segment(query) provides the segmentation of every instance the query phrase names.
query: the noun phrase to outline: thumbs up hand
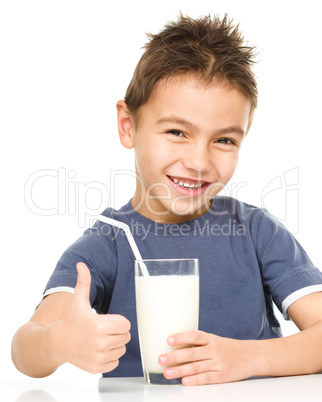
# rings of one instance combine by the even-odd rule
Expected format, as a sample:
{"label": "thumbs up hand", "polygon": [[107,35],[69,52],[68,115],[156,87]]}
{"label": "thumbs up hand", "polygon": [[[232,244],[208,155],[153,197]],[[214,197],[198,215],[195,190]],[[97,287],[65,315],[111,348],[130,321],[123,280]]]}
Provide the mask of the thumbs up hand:
{"label": "thumbs up hand", "polygon": [[66,362],[73,364],[83,370],[93,373],[101,373],[108,372],[114,369],[118,366],[120,357],[125,353],[126,349],[125,345],[130,341],[130,322],[124,317],[120,315],[98,315],[93,312],[89,301],[91,278],[91,274],[85,263],[77,263],[78,277],[74,295],[63,319],[56,323],[55,329],[52,333],[53,338],[50,340],[54,346],[52,350],[56,357],[57,366]]}

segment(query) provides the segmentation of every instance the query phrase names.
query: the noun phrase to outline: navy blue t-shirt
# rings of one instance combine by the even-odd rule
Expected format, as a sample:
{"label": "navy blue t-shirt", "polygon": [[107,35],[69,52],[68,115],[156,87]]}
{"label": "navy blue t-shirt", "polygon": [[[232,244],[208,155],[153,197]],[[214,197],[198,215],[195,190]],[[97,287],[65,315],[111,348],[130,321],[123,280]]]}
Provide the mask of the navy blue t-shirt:
{"label": "navy blue t-shirt", "polygon": [[[216,196],[213,200],[211,209],[204,216],[179,224],[163,224],[152,221],[142,216],[133,209],[130,202],[118,211],[110,208],[106,209],[102,214],[128,224],[140,251],[143,259],[174,258],[198,258],[200,274],[200,302],[199,329],[216,335],[238,339],[264,339],[282,336],[280,325],[273,312],[273,301],[286,317],[289,305],[299,298],[310,293],[322,290],[322,273],[312,263],[304,250],[282,224],[264,210],[228,197]],[[83,236],[68,248],[60,259],[46,287],[44,295],[59,291],[73,291],[77,278],[76,262],[83,261],[89,267],[92,277],[90,300],[92,306],[99,313],[121,314],[131,322],[131,340],[127,346],[127,352],[120,360],[120,365],[113,371],[102,375],[107,376],[124,376],[131,377],[143,375],[139,349],[136,314],[134,283],[134,256],[123,230],[98,221],[92,228],[86,230]]]}

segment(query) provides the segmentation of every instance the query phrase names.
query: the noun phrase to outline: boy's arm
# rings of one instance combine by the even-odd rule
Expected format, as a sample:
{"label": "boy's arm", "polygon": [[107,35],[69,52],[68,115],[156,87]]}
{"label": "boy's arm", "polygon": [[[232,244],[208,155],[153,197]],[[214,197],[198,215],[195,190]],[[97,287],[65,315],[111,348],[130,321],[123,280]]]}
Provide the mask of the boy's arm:
{"label": "boy's arm", "polygon": [[220,337],[200,331],[194,331],[175,334],[167,339],[171,346],[191,344],[197,345],[192,348],[182,349],[160,356],[159,363],[165,366],[187,363],[177,367],[172,367],[164,370],[164,375],[168,378],[178,378],[183,377],[183,384],[190,385],[216,383],[236,381],[253,376],[282,376],[308,374],[322,372],[322,357],[320,352],[322,348],[322,292],[317,292],[303,297],[292,304],[288,310],[288,314],[302,332],[283,338],[263,340],[237,340]]}
{"label": "boy's arm", "polygon": [[110,371],[117,367],[119,358],[125,353],[125,345],[130,339],[130,323],[126,318],[118,315],[99,315],[93,313],[89,300],[90,284],[91,280],[90,272],[84,263],[77,264],[78,278],[74,295],[64,292],[55,293],[46,297],[37,309],[30,321],[19,329],[14,336],[12,342],[12,359],[18,370],[31,377],[42,377],[50,375],[63,363],[68,362],[86,371],[93,373],[100,373]]}

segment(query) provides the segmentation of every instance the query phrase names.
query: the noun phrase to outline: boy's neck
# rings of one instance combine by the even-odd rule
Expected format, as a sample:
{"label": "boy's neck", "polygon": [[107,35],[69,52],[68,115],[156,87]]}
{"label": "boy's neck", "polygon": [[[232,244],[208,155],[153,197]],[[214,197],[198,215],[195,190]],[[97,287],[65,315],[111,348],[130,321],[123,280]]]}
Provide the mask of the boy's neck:
{"label": "boy's neck", "polygon": [[156,206],[157,202],[155,203],[150,198],[147,205],[146,200],[138,199],[136,192],[131,201],[131,205],[138,213],[147,218],[153,221],[158,223],[169,224],[178,224],[186,222],[204,215],[211,207],[212,203],[212,198],[208,203],[203,205],[191,214],[176,214],[172,211],[165,211],[158,210]]}

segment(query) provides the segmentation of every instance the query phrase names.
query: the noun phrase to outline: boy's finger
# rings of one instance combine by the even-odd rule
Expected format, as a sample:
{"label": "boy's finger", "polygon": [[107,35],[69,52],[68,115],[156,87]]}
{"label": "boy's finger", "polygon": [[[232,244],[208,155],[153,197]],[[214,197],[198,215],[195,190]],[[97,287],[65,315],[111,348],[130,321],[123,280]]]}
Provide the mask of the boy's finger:
{"label": "boy's finger", "polygon": [[113,335],[128,334],[130,330],[131,326],[130,321],[125,317],[121,315],[115,314],[103,314],[98,316],[98,318],[106,323],[106,327],[105,332],[108,335]]}
{"label": "boy's finger", "polygon": [[194,347],[180,348],[159,356],[158,361],[160,365],[165,366],[173,366],[181,364],[191,364],[192,362],[196,362],[205,360],[209,360],[209,349],[205,346],[197,346],[199,347]]}
{"label": "boy's finger", "polygon": [[175,346],[191,344],[196,345],[204,345],[208,343],[209,343],[209,336],[210,335],[205,332],[201,331],[196,330],[198,331],[189,331],[173,334],[172,335],[168,337],[167,341],[170,346]]}
{"label": "boy's finger", "polygon": [[[165,377],[170,379],[173,378],[181,378],[187,376],[192,376],[197,375],[202,373],[215,371],[211,361],[209,359],[201,361],[193,362],[173,367],[166,368],[163,373]],[[184,380],[183,383],[185,383]]]}
{"label": "boy's finger", "polygon": [[88,304],[90,303],[90,293],[91,279],[91,275],[89,270],[87,266],[82,262],[78,262],[76,266],[78,273],[77,282],[75,287],[74,296],[79,302],[84,302]]}

